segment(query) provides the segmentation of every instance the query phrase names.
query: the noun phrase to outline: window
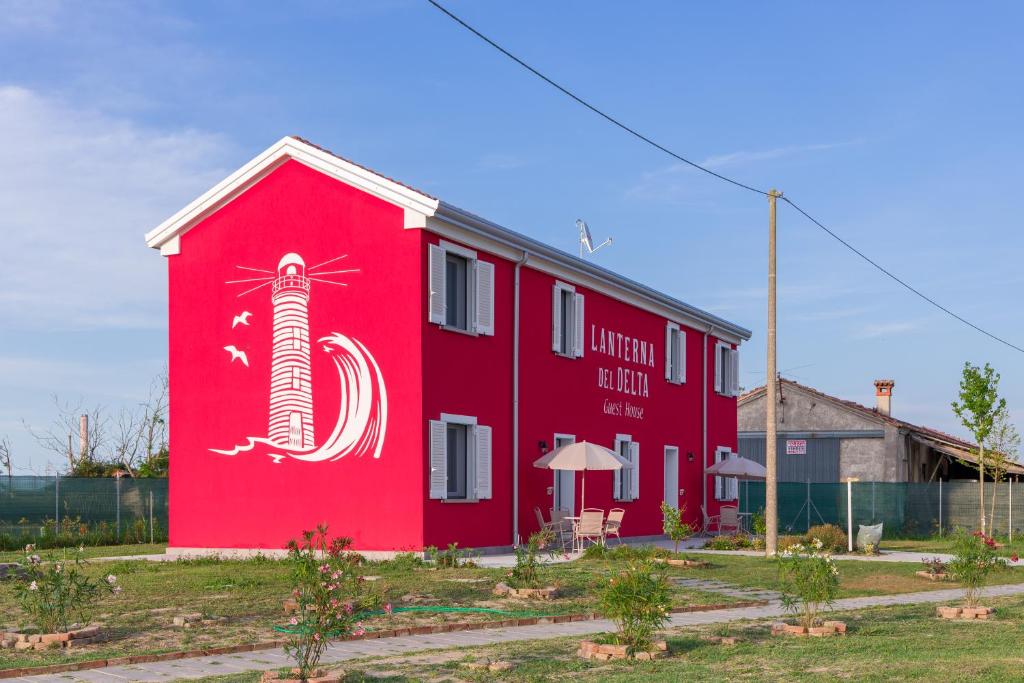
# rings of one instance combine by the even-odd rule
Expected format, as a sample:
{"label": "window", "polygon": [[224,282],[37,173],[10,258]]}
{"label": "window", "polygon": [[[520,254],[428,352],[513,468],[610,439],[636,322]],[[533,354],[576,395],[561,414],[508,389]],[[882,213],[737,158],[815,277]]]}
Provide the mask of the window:
{"label": "window", "polygon": [[668,322],[666,326],[666,346],[665,377],[667,381],[678,384],[685,382],[685,332],[675,323]]}
{"label": "window", "polygon": [[616,453],[629,462],[630,466],[614,471],[614,485],[613,498],[618,501],[629,502],[639,498],[639,444],[632,441],[631,436],[620,434],[616,436],[615,449]]}
{"label": "window", "polygon": [[446,424],[447,448],[447,476],[446,497],[450,499],[465,499],[467,495],[467,481],[468,465],[467,460],[468,426],[463,424]]}
{"label": "window", "polygon": [[[715,476],[715,499],[721,501],[729,501],[736,500],[738,496],[738,480],[734,477],[725,477]],[[717,447],[715,454],[715,463],[717,463],[733,454],[728,447]]]}
{"label": "window", "polygon": [[728,343],[718,342],[715,348],[715,392],[727,396],[737,396],[739,392],[739,383],[738,379],[739,369],[739,349],[733,349]]}
{"label": "window", "polygon": [[[565,511],[570,514],[575,514],[574,494],[575,490],[575,471],[567,470],[553,470],[553,509]],[[575,436],[564,434],[555,434],[553,443],[555,449],[571,444],[575,442]]]}
{"label": "window", "polygon": [[428,321],[448,329],[480,335],[494,335],[494,264],[478,259],[476,252],[442,240],[439,245],[429,245],[429,288]]}
{"label": "window", "polygon": [[584,296],[575,292],[575,288],[571,285],[556,281],[553,287],[552,312],[552,348],[555,353],[571,358],[582,357],[583,353],[584,332]]}
{"label": "window", "polygon": [[445,278],[446,300],[445,324],[450,327],[468,331],[469,312],[467,306],[469,298],[468,293],[468,281],[467,277],[468,265],[467,259],[453,253],[446,253],[446,274]]}
{"label": "window", "polygon": [[429,428],[430,499],[474,501],[491,498],[491,487],[492,433],[490,427],[477,424],[476,417],[442,414],[440,420],[430,420]]}

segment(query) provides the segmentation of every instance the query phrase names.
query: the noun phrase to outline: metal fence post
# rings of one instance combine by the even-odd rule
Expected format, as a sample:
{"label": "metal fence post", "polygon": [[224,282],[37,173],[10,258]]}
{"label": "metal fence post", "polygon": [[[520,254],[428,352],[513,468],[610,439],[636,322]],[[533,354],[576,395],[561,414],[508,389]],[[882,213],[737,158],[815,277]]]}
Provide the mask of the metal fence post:
{"label": "metal fence post", "polygon": [[117,526],[116,537],[119,544],[121,540],[120,498],[121,480],[119,476],[115,477],[116,485],[116,528]]}
{"label": "metal fence post", "polygon": [[810,514],[811,498],[810,483],[810,479],[807,480],[806,489],[806,530],[810,530]]}
{"label": "metal fence post", "polygon": [[55,531],[59,534],[60,527],[59,506],[59,495],[60,477],[59,473],[55,473],[55,524],[56,528]]}
{"label": "metal fence post", "polygon": [[154,543],[154,537],[153,514],[153,493],[151,489],[149,492],[150,524],[150,544]]}
{"label": "metal fence post", "polygon": [[852,554],[854,547],[854,542],[852,530],[853,529],[852,518],[852,478],[847,478],[847,513],[848,521],[848,551]]}
{"label": "metal fence post", "polygon": [[1007,479],[1007,483],[1010,487],[1010,503],[1007,507],[1009,513],[1008,516],[1010,520],[1007,525],[1010,527],[1009,534],[1010,532],[1010,543],[1014,543],[1014,480],[1008,477]]}
{"label": "metal fence post", "polygon": [[942,481],[943,480],[939,479],[939,534],[940,538],[943,534],[943,521],[942,516],[943,506]]}

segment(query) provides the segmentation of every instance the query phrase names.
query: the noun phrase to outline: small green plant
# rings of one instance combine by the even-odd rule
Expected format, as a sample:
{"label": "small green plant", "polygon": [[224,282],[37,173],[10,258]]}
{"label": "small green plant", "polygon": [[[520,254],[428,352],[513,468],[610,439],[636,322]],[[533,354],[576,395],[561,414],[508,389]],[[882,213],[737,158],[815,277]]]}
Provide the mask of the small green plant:
{"label": "small green plant", "polygon": [[750,538],[744,534],[737,533],[730,535],[720,535],[713,538],[706,544],[706,548],[717,550],[733,550],[748,549],[754,546]]}
{"label": "small green plant", "polygon": [[765,513],[763,509],[760,509],[751,516],[751,527],[754,535],[762,537],[766,536],[767,527]]}
{"label": "small green plant", "polygon": [[992,571],[1006,562],[997,555],[995,540],[979,531],[969,534],[959,528],[955,534],[953,544],[954,555],[947,565],[947,571],[955,581],[961,584],[967,606],[972,608],[977,606],[981,591]]}
{"label": "small green plant", "polygon": [[815,625],[818,614],[823,606],[830,606],[838,594],[840,581],[838,567],[819,539],[813,539],[810,545],[794,545],[779,553],[778,562],[783,606],[787,611],[800,612],[801,625],[809,628]]}
{"label": "small green plant", "polygon": [[554,533],[550,530],[544,530],[532,533],[526,543],[515,548],[516,566],[506,575],[508,585],[514,588],[539,588],[541,584],[539,570],[538,554],[543,550],[551,546],[554,540]]}
{"label": "small green plant", "polygon": [[15,588],[22,608],[37,628],[44,633],[67,632],[74,620],[84,624],[88,622],[95,602],[104,593],[117,594],[122,592],[115,575],[109,574],[103,579],[92,578],[84,571],[86,563],[83,558],[83,548],[74,551],[72,559],[48,557],[45,563],[35,552],[35,546],[30,544],[25,546],[27,573],[25,580]]}
{"label": "small green plant", "polygon": [[821,524],[823,525],[812,526],[807,532],[804,537],[805,544],[812,544],[815,538],[821,542],[824,550],[831,553],[841,553],[847,551],[848,547],[848,539],[846,533],[840,528],[833,524]]}
{"label": "small green plant", "polygon": [[362,635],[365,631],[360,620],[360,614],[375,607],[379,600],[364,589],[364,582],[358,571],[361,556],[347,551],[352,539],[345,537],[330,538],[326,524],[319,524],[315,531],[304,531],[300,539],[289,541],[287,558],[294,587],[292,593],[299,609],[284,630],[289,636],[284,650],[296,661],[299,680],[307,680],[314,673],[329,639],[352,635]]}
{"label": "small green plant", "polygon": [[424,549],[427,556],[430,561],[434,562],[437,567],[442,568],[475,567],[476,563],[471,557],[469,552],[458,548],[458,543],[454,542],[449,544],[445,550],[441,550],[434,546],[428,546]]}
{"label": "small green plant", "polygon": [[924,564],[926,570],[930,575],[935,576],[943,574],[946,572],[946,562],[939,557],[933,557],[931,558],[924,558],[920,561]]}
{"label": "small green plant", "polygon": [[401,571],[407,571],[416,568],[421,567],[425,564],[422,558],[415,553],[411,552],[400,552],[390,559],[381,561],[379,566],[392,568]]}
{"label": "small green plant", "polygon": [[618,645],[626,645],[628,654],[650,650],[655,633],[667,624],[671,601],[670,587],[664,571],[656,568],[648,561],[638,561],[630,564],[626,569],[610,579],[602,591],[599,600],[599,612],[616,624],[617,631],[614,637]]}
{"label": "small green plant", "polygon": [[694,530],[691,525],[683,521],[683,516],[685,509],[685,505],[678,508],[673,507],[666,502],[661,502],[661,510],[663,518],[663,531],[668,538],[674,542],[674,553],[678,555],[679,549],[679,544],[689,538],[694,534]]}

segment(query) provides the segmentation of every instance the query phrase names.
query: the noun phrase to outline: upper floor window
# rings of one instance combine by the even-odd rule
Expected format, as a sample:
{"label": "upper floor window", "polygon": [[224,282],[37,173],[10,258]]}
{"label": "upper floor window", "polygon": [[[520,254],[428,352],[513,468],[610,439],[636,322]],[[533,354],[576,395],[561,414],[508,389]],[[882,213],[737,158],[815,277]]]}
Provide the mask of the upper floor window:
{"label": "upper floor window", "polygon": [[583,356],[584,328],[584,295],[575,292],[574,286],[562,282],[556,281],[553,287],[552,310],[552,348],[555,353],[568,357],[579,357]]}
{"label": "upper floor window", "polygon": [[717,342],[715,349],[715,392],[727,396],[738,396],[739,392],[739,350],[724,342]]}
{"label": "upper floor window", "polygon": [[475,334],[494,335],[494,264],[478,259],[475,251],[442,240],[438,245],[429,245],[429,289],[428,320],[445,328]]}
{"label": "upper floor window", "polygon": [[665,365],[665,377],[667,381],[679,384],[685,382],[685,332],[675,323],[668,322],[666,326],[665,341],[666,354]]}

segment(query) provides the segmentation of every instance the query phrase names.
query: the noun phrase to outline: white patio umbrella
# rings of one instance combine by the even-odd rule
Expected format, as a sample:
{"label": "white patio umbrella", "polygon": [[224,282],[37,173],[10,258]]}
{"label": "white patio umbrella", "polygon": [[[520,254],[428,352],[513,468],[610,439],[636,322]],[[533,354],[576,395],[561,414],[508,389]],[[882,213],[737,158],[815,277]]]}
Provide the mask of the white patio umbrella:
{"label": "white patio umbrella", "polygon": [[[731,455],[705,469],[705,474],[726,477],[731,477],[740,480],[761,480],[766,479],[767,471],[765,467],[755,461],[738,456]],[[737,499],[737,511],[739,508],[740,499]]]}
{"label": "white patio umbrella", "polygon": [[602,446],[585,441],[580,441],[553,450],[534,462],[535,467],[544,469],[582,471],[581,496],[580,511],[585,508],[585,471],[590,470],[616,470],[630,466],[629,462],[611,450]]}

